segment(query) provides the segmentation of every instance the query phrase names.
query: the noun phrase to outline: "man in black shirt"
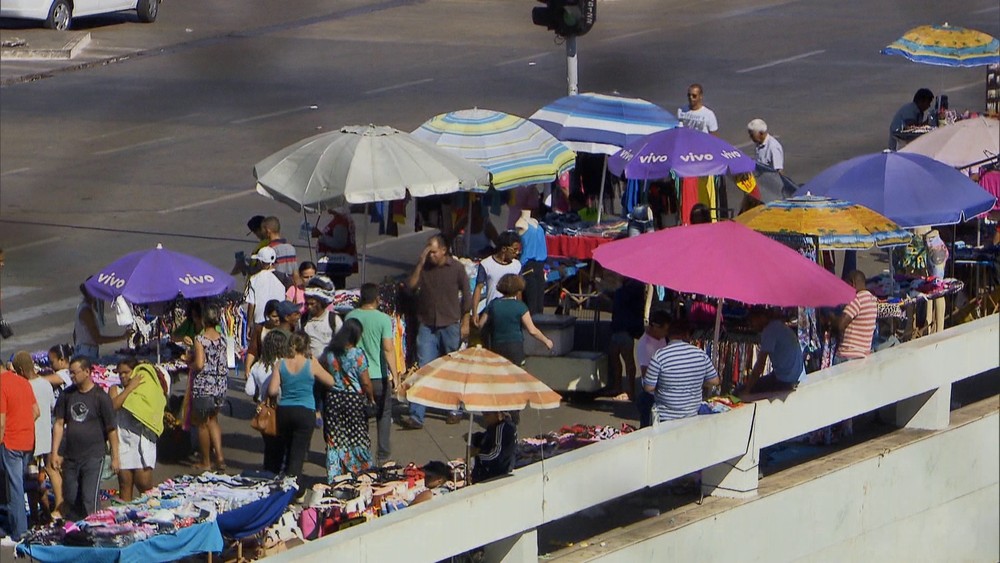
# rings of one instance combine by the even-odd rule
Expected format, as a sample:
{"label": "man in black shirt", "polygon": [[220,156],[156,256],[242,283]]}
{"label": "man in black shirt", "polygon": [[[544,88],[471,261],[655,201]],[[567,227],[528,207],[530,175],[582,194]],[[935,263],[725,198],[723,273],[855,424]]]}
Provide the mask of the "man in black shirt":
{"label": "man in black shirt", "polygon": [[78,356],[71,360],[69,369],[74,385],[61,394],[55,406],[52,445],[50,464],[56,471],[61,470],[63,479],[63,495],[66,506],[62,513],[69,518],[81,519],[97,510],[98,490],[103,469],[106,444],[110,445],[112,471],[118,473],[120,466],[116,422],[112,401],[104,391],[95,385],[91,378],[91,362],[88,358]]}

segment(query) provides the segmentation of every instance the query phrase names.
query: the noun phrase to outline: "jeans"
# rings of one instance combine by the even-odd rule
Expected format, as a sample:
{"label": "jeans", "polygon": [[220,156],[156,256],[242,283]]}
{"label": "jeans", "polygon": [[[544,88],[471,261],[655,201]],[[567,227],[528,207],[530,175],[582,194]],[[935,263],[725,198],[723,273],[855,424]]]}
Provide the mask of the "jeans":
{"label": "jeans", "polygon": [[316,415],[313,409],[297,406],[277,406],[277,424],[279,436],[283,443],[284,474],[296,477],[300,491],[302,490],[302,471],[306,456],[310,445],[311,437],[316,427]]}
{"label": "jeans", "polygon": [[[417,355],[418,363],[421,367],[444,355],[458,350],[461,344],[461,331],[460,322],[442,327],[431,327],[421,324],[418,330],[417,339]],[[426,412],[426,406],[410,402],[410,415],[413,421],[423,425]],[[452,414],[460,412],[454,410]]]}
{"label": "jeans", "polygon": [[77,459],[64,458],[62,469],[64,501],[67,505],[68,509],[64,515],[75,520],[82,519],[98,510],[98,495],[105,456],[91,458]]}
{"label": "jeans", "polygon": [[654,395],[640,388],[636,396],[636,405],[639,412],[639,418],[640,428],[644,428],[652,426],[653,416],[653,408],[655,401]]}
{"label": "jeans", "polygon": [[10,450],[0,443],[0,462],[5,478],[6,497],[7,501],[5,505],[7,517],[7,525],[9,534],[13,539],[18,539],[28,531],[27,513],[25,507],[24,477],[27,465],[32,455],[31,451]]}
{"label": "jeans", "polygon": [[[377,440],[373,448],[373,457],[379,465],[389,460],[391,456],[390,436],[392,420],[392,386],[387,377],[372,379],[376,406],[375,411],[375,416],[377,431]],[[383,363],[383,372],[388,371]]]}
{"label": "jeans", "polygon": [[543,313],[543,307],[545,284],[544,261],[530,260],[524,263],[522,269],[522,275],[525,279],[526,285],[523,296],[530,313],[535,314],[539,314]]}

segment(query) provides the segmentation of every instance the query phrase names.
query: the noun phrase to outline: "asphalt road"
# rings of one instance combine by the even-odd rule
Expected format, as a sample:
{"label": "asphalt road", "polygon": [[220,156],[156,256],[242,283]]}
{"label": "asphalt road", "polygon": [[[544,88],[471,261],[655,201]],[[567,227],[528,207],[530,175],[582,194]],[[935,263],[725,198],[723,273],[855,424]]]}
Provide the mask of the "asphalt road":
{"label": "asphalt road", "polygon": [[[244,225],[251,214],[277,214],[294,238],[301,217],[286,207],[254,195],[252,167],[260,159],[301,138],[348,124],[384,123],[408,131],[438,113],[475,106],[526,115],[566,93],[564,50],[551,33],[530,24],[533,2],[508,0],[314,0],[305,2],[169,0],[154,25],[141,25],[129,14],[80,21],[94,41],[81,56],[87,64],[3,62],[0,73],[0,248],[6,249],[2,307],[18,335],[0,345],[3,357],[21,347],[36,350],[70,340],[79,282],[124,253],[161,244],[229,268],[234,251],[251,249]],[[607,0],[599,2],[597,24],[579,43],[580,90],[637,95],[672,110],[682,103],[688,83],[704,84],[706,104],[718,114],[723,138],[748,149],[745,123],[762,116],[785,147],[787,173],[800,182],[846,158],[883,149],[891,115],[921,86],[950,96],[952,108],[983,110],[986,70],[930,67],[878,54],[879,49],[916,25],[946,22],[1000,35],[1000,9],[993,0],[850,0],[842,2],[739,0]],[[398,459],[417,461],[460,453],[461,431],[434,420],[425,433],[398,433]],[[396,240],[370,234],[371,279],[397,274],[413,262],[425,236],[406,236]],[[569,422],[619,422],[632,414],[601,405],[563,408],[540,418],[540,431]],[[246,444],[246,420],[229,418],[226,444]],[[236,463],[252,464],[258,449],[230,455]],[[19,36],[41,32],[17,26]],[[165,474],[183,468],[164,465]]]}

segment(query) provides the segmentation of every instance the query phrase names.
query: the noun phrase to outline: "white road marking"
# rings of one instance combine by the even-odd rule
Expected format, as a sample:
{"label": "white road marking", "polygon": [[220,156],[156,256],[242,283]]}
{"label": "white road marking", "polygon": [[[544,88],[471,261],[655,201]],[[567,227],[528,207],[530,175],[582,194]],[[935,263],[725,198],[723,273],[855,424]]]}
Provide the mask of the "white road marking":
{"label": "white road marking", "polygon": [[220,196],[212,199],[184,205],[158,211],[159,214],[166,214],[205,206],[246,196],[252,194],[256,194],[255,190],[244,191]]}
{"label": "white road marking", "polygon": [[546,57],[552,53],[544,52],[546,53],[540,53],[498,63],[494,66],[499,67],[526,62],[529,62]]}
{"label": "white road marking", "polygon": [[[108,137],[149,127],[154,124],[148,123],[113,131],[112,131],[89,137],[83,138],[82,141],[89,141]],[[201,115],[201,112],[194,113],[159,121],[158,123],[164,123],[184,120]]]}
{"label": "white road marking", "polygon": [[652,28],[629,33],[606,38],[601,40],[602,43],[606,43],[635,37],[659,31],[659,29]]}
{"label": "white road marking", "polygon": [[5,252],[11,252],[21,250],[38,246],[62,240],[62,237],[55,236],[57,237],[51,237],[34,241],[20,245],[5,248]]}
{"label": "white road marking", "polygon": [[263,120],[308,110],[313,109],[311,106],[302,106],[293,108],[259,115],[237,120],[230,121],[230,124],[237,125]]}
{"label": "white road marking", "polygon": [[735,73],[745,73],[771,67],[817,55],[825,52],[825,50],[817,50],[798,55],[773,61],[760,65],[739,70]]}
{"label": "white road marking", "polygon": [[970,14],[976,15],[990,12],[1000,10],[1000,5],[996,5],[991,7],[970,12]]}
{"label": "white road marking", "polygon": [[398,84],[375,89],[369,90],[363,93],[367,95],[385,92],[417,85],[431,82],[435,79],[429,78],[408,82]]}
{"label": "white road marking", "polygon": [[11,339],[2,342],[3,350],[33,349],[38,345],[55,339],[59,339],[67,342],[71,340],[73,329],[73,323],[69,323],[59,326],[21,335],[16,333]]}
{"label": "white road marking", "polygon": [[5,312],[4,316],[6,321],[10,323],[14,323],[63,311],[74,309],[81,301],[81,297],[73,297],[47,303],[10,312]]}
{"label": "white road marking", "polygon": [[735,145],[734,144],[734,148],[741,150],[745,148],[749,148],[755,144],[753,141],[750,141]]}
{"label": "white road marking", "polygon": [[30,286],[4,286],[2,289],[3,298],[6,300],[40,289],[38,287]]}
{"label": "white road marking", "polygon": [[169,136],[136,143],[122,147],[94,152],[93,155],[104,155],[116,153],[163,143],[168,142],[174,139],[174,136]]}
{"label": "white road marking", "polygon": [[21,168],[15,169],[0,173],[0,176],[5,176],[27,171],[31,169],[30,167],[25,167]]}
{"label": "white road marking", "polygon": [[944,93],[950,93],[959,91],[973,87],[982,87],[984,84],[984,80],[980,80],[953,87],[943,90]]}

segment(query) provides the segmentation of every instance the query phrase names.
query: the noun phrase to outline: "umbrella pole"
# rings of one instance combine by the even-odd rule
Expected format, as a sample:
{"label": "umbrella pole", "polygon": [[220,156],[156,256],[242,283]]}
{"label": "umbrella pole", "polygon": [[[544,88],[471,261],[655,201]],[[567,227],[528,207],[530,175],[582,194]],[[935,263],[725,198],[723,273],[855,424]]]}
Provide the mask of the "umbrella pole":
{"label": "umbrella pole", "polygon": [[367,246],[369,223],[367,219],[369,215],[369,203],[366,202],[364,211],[365,219],[362,224],[365,226],[363,230],[362,258],[361,269],[361,279],[363,285],[366,281],[367,251]]}
{"label": "umbrella pole", "polygon": [[[315,259],[311,242],[312,238],[311,226],[308,220],[306,209],[303,206],[302,210],[303,216],[303,220],[306,225],[310,225],[310,229],[306,237],[307,248],[308,248],[310,259],[311,262],[315,262]],[[318,225],[319,214],[317,217],[317,223]]]}
{"label": "umbrella pole", "polygon": [[607,168],[608,157],[605,153],[603,161],[603,165],[599,195],[599,199],[597,213],[597,223],[601,224],[604,202],[604,197]]}
{"label": "umbrella pole", "polygon": [[719,345],[721,329],[722,313],[724,298],[719,297],[717,304],[717,309],[714,330],[712,356],[712,362],[718,371],[719,367]]}
{"label": "umbrella pole", "polygon": [[[473,194],[469,193],[469,205],[465,240],[466,244],[466,257],[471,257],[471,237],[473,205]],[[485,224],[484,226],[484,235],[485,233]]]}
{"label": "umbrella pole", "polygon": [[471,439],[473,428],[473,419],[474,417],[472,411],[469,411],[469,429],[467,435],[466,464],[466,471],[465,482],[467,487],[471,482]]}

